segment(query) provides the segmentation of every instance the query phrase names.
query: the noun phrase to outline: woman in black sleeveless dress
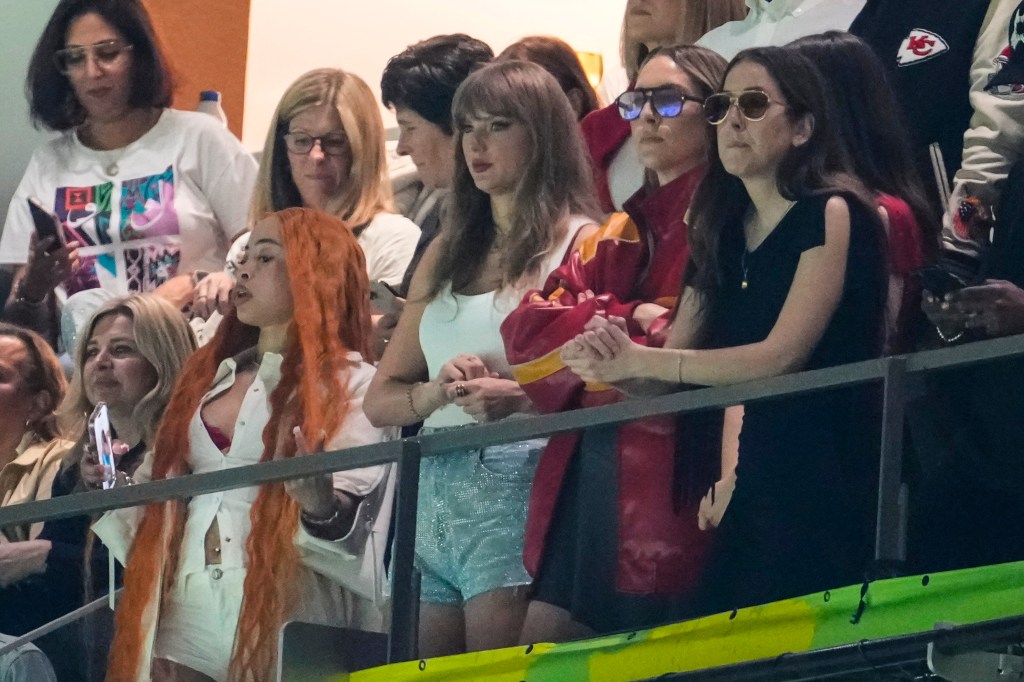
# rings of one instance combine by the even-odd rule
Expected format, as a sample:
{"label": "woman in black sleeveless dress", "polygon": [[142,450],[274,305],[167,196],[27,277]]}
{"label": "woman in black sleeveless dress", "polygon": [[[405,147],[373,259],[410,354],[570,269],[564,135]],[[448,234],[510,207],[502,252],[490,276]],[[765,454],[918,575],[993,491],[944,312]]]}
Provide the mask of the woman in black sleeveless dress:
{"label": "woman in black sleeveless dress", "polygon": [[[846,171],[848,165],[830,131],[824,87],[810,60],[783,48],[758,48],[740,53],[729,66],[722,90],[704,103],[707,120],[717,126],[709,173],[694,199],[690,223],[693,260],[665,349],[652,349],[631,343],[615,320],[593,319],[587,331],[563,349],[564,362],[585,380],[612,383],[627,392],[648,393],[665,386],[730,384],[867,359],[879,355],[883,336],[885,288],[884,233],[869,196]],[[874,405],[870,388],[851,388],[748,403],[741,433],[736,487],[718,531],[715,550],[702,584],[702,611],[711,612],[773,601],[858,581],[870,548],[869,519],[874,488],[872,473],[877,461],[877,431],[872,432]]]}

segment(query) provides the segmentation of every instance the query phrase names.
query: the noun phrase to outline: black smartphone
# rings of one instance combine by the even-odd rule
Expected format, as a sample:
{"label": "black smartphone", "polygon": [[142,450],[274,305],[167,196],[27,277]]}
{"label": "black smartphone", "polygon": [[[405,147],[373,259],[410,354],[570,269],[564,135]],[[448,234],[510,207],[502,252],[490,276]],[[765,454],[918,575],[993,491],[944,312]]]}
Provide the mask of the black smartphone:
{"label": "black smartphone", "polygon": [[55,238],[54,242],[47,250],[51,252],[58,250],[66,244],[59,218],[51,211],[42,205],[38,199],[31,197],[27,200],[33,220],[35,230],[40,240],[51,237]]}
{"label": "black smartphone", "polygon": [[939,298],[943,297],[947,294],[968,286],[969,282],[963,278],[937,265],[933,264],[916,270],[913,274],[924,290]]}

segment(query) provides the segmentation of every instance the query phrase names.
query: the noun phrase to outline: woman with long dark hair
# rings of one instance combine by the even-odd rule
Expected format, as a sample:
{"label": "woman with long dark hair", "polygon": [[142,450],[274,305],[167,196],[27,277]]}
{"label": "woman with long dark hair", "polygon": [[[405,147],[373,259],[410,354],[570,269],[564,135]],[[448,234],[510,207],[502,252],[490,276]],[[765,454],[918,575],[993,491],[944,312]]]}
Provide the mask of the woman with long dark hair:
{"label": "woman with long dark hair", "polygon": [[[633,344],[615,319],[592,318],[589,329],[563,348],[563,361],[588,382],[613,382],[626,391],[645,391],[647,379],[671,386],[729,384],[871,358],[881,353],[885,311],[884,233],[872,200],[851,176],[833,138],[822,81],[810,59],[782,47],[743,51],[731,62],[721,91],[705,100],[705,116],[716,127],[708,175],[694,198],[690,224],[693,261],[665,349]],[[866,558],[865,515],[872,489],[863,485],[874,456],[856,448],[870,397],[859,388],[779,399],[747,405],[740,438],[737,487],[717,533],[717,547],[705,575],[701,610],[718,610],[768,602],[857,581]]]}
{"label": "woman with long dark hair", "polygon": [[[645,59],[655,48],[683,44],[694,44],[707,32],[729,21],[742,19],[748,12],[743,0],[627,0],[621,29],[620,52],[627,79],[607,99],[618,96],[618,89],[632,86]],[[644,170],[638,159],[635,144],[630,135],[630,127],[619,117],[615,102],[594,112],[583,120],[582,129],[595,169],[595,180],[601,209],[607,212],[621,210],[624,202],[644,184]]]}
{"label": "woman with long dark hair", "polygon": [[941,224],[930,204],[915,164],[908,129],[901,116],[899,105],[890,87],[884,67],[869,45],[854,35],[837,30],[798,39],[789,45],[811,59],[823,77],[827,88],[836,138],[845,146],[854,173],[874,195],[888,233],[890,279],[888,351],[899,352],[911,350],[913,321],[919,318],[921,289],[911,274],[938,254]]}

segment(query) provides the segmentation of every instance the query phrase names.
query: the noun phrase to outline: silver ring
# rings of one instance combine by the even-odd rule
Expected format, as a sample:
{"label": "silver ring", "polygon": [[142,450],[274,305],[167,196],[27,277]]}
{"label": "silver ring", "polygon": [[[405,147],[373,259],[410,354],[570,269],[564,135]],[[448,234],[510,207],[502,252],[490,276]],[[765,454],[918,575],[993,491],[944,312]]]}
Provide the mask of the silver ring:
{"label": "silver ring", "polygon": [[468,394],[465,387],[463,383],[458,383],[455,388],[456,395],[459,397],[464,397]]}

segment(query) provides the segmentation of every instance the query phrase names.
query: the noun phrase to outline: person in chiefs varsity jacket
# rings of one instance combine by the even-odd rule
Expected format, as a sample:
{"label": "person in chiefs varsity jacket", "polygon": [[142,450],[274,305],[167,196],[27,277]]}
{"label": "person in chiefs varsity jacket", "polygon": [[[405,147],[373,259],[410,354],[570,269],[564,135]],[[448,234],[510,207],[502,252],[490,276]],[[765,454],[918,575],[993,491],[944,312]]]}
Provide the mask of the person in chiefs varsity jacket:
{"label": "person in chiefs varsity jacket", "polygon": [[955,3],[938,3],[927,0],[870,0],[849,29],[872,45],[886,64],[916,139],[917,159],[925,178],[935,180],[936,192],[946,204],[943,235],[945,259],[977,259],[982,246],[977,229],[971,235],[972,216],[986,212],[998,195],[999,187],[1024,149],[1024,2],[1013,0],[961,0]]}

